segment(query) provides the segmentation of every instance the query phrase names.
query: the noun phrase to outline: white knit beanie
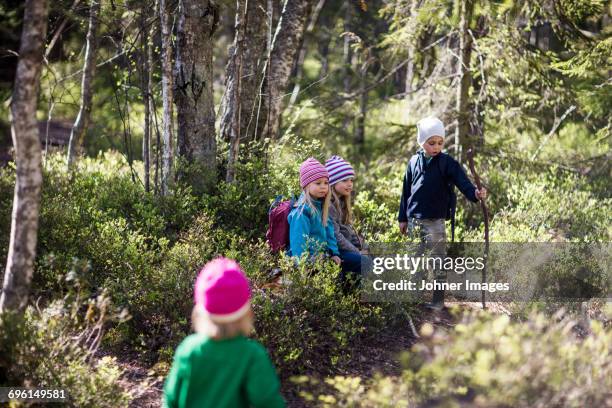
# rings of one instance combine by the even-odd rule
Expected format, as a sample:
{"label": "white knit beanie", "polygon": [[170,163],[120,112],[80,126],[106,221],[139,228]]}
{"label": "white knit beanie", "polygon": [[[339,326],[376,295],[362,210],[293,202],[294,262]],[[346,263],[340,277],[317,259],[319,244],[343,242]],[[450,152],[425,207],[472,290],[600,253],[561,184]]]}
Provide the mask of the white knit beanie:
{"label": "white knit beanie", "polygon": [[420,120],[417,124],[417,139],[419,146],[422,146],[430,137],[435,136],[439,136],[445,139],[445,131],[444,124],[437,117],[431,116]]}

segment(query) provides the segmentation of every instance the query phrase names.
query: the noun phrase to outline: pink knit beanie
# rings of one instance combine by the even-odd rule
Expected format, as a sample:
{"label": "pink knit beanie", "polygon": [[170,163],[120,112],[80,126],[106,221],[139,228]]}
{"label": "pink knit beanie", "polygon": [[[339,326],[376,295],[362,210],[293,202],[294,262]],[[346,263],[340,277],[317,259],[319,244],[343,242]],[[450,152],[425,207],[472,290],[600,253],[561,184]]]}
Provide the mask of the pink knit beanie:
{"label": "pink knit beanie", "polygon": [[238,264],[233,260],[221,257],[208,262],[202,269],[196,281],[194,292],[194,299],[196,306],[202,306],[213,322],[220,323],[227,323],[235,321],[244,316],[248,311],[250,307],[250,293],[249,282]]}
{"label": "pink knit beanie", "polygon": [[302,163],[300,167],[300,184],[302,189],[312,182],[320,178],[324,177],[329,179],[329,175],[325,167],[317,160],[311,157]]}

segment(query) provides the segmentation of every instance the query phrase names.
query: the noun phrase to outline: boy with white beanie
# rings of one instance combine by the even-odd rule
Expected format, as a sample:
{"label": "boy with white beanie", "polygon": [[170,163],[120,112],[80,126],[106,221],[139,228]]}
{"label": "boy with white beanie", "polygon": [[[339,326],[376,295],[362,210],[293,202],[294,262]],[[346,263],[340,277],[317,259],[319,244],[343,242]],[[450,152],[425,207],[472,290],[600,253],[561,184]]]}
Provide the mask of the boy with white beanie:
{"label": "boy with white beanie", "polygon": [[[422,149],[412,156],[408,164],[404,177],[398,217],[400,232],[404,234],[418,228],[421,241],[434,256],[444,257],[446,253],[446,243],[445,220],[454,218],[454,208],[456,201],[454,190],[455,185],[470,201],[477,202],[487,196],[486,188],[479,190],[471,183],[461,165],[453,158],[442,151],[444,143],[445,131],[444,124],[438,118],[431,116],[420,120],[417,124],[417,140]],[[429,306],[438,310],[444,308],[444,290],[435,290],[433,294],[433,301]],[[446,274],[444,270],[434,271],[436,281],[440,283],[446,281]]]}

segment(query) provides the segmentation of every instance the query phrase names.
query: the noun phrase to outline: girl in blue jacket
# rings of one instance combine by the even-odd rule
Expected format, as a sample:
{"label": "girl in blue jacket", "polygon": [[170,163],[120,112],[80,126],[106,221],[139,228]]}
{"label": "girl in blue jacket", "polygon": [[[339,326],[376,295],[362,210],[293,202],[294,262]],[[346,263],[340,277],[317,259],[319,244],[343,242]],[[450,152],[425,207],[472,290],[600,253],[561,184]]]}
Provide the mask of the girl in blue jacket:
{"label": "girl in blue jacket", "polygon": [[329,208],[331,197],[328,172],[324,166],[314,158],[309,158],[300,165],[300,185],[303,190],[295,206],[288,215],[290,246],[290,252],[292,256],[299,257],[306,253],[312,258],[322,255],[330,256],[336,264],[340,264],[339,252],[332,222],[329,216]]}

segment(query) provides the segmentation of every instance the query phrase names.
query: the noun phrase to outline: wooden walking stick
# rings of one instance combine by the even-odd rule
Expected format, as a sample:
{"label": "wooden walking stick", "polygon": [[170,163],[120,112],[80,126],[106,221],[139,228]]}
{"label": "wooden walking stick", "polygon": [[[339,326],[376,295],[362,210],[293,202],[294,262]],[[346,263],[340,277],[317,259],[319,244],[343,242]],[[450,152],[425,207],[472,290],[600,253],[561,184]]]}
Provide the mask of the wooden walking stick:
{"label": "wooden walking stick", "polygon": [[[485,230],[485,258],[484,267],[482,271],[482,279],[483,283],[486,282],[486,268],[489,252],[489,223],[488,210],[485,201],[481,197],[480,202],[483,213]],[[475,181],[478,190],[482,190],[482,186],[480,178],[475,169],[473,157],[474,153],[473,148],[469,148],[467,152],[467,156],[471,173]],[[486,309],[485,291],[483,289],[481,292],[481,298],[483,309]]]}

